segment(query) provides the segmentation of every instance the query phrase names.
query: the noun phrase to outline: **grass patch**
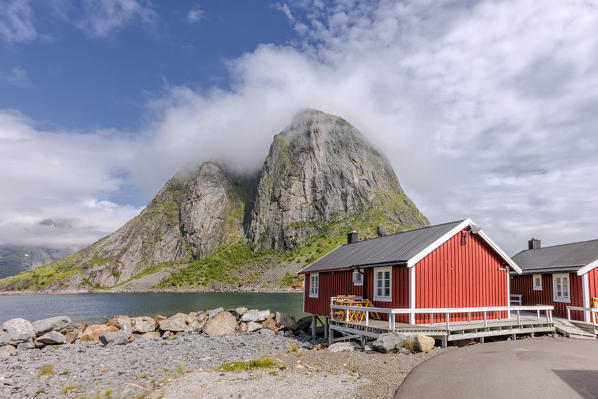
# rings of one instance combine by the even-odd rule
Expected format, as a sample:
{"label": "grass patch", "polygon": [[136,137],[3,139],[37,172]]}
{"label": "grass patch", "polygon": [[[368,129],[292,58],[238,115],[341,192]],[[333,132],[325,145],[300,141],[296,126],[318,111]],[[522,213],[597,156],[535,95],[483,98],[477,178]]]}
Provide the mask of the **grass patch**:
{"label": "grass patch", "polygon": [[220,366],[218,370],[226,372],[239,372],[247,370],[264,369],[271,369],[277,367],[277,361],[271,357],[265,357],[259,359],[248,361],[247,362],[241,361],[225,363]]}
{"label": "grass patch", "polygon": [[62,375],[68,375],[70,373],[68,369],[64,369],[62,373]]}
{"label": "grass patch", "polygon": [[77,386],[67,385],[69,386],[65,386],[61,392],[64,394],[68,393],[68,392],[77,390],[78,388],[78,386]]}
{"label": "grass patch", "polygon": [[184,363],[182,363],[178,365],[175,371],[176,376],[179,377],[185,373],[186,371],[186,367]]}
{"label": "grass patch", "polygon": [[294,353],[298,352],[299,349],[298,348],[297,344],[293,343],[289,348],[289,352]]}
{"label": "grass patch", "polygon": [[42,366],[39,373],[39,377],[46,376],[53,376],[55,375],[54,366],[53,364],[47,364]]}

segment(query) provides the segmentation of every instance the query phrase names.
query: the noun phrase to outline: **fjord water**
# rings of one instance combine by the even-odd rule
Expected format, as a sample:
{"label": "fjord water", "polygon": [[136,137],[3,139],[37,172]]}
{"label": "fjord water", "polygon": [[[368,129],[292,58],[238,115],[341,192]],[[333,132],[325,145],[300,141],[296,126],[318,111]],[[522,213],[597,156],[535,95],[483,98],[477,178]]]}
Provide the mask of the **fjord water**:
{"label": "fjord water", "polygon": [[193,311],[206,310],[221,307],[228,309],[244,306],[250,309],[268,309],[272,312],[290,313],[298,317],[302,316],[302,295],[295,293],[211,293],[133,293],[40,295],[26,295],[0,296],[0,323],[10,319],[19,317],[32,321],[59,315],[66,315],[75,321],[102,322],[108,317],[118,315],[138,316],[143,315],[153,316],[157,314],[161,314],[167,317],[179,312],[186,313]]}

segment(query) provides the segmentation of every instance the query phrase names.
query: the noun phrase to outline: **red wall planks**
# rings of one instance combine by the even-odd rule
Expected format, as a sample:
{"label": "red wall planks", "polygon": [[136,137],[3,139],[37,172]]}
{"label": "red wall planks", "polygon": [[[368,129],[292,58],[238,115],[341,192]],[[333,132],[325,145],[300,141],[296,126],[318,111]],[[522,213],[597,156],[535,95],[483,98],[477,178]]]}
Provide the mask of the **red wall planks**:
{"label": "red wall planks", "polygon": [[[502,259],[481,239],[476,235],[472,234],[463,239],[460,232],[447,241],[415,265],[416,275],[416,308],[478,307],[487,306],[508,306],[507,272]],[[429,315],[421,315],[416,318],[416,323],[429,323]],[[457,321],[467,319],[467,314],[457,314],[450,319]],[[443,315],[434,315],[435,322],[445,321]],[[479,319],[484,318],[482,314],[472,315],[472,319]],[[497,318],[498,314],[490,315],[487,318]],[[501,316],[506,318],[506,311]]]}
{"label": "red wall planks", "polygon": [[[522,304],[531,306],[540,305],[550,305],[554,306],[553,316],[567,317],[567,305],[574,306],[583,306],[583,295],[582,278],[575,273],[569,273],[571,303],[557,302],[553,301],[553,279],[551,274],[542,274],[542,290],[533,290],[533,275],[528,275],[514,276],[511,280],[511,294],[522,294]],[[583,320],[583,312],[572,312],[572,318],[579,320]]]}
{"label": "red wall planks", "polygon": [[589,296],[590,307],[592,307],[593,303],[592,299],[594,298],[598,298],[598,268],[595,268],[589,272],[588,273]]}

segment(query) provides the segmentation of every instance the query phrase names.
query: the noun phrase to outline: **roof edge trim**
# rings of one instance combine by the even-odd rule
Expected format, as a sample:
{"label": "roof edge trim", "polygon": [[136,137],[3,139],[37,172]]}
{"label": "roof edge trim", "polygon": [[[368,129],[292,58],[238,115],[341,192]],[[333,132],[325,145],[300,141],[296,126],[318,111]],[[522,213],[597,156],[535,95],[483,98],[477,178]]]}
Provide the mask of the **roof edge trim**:
{"label": "roof edge trim", "polygon": [[[306,271],[313,263],[317,262],[320,258],[316,260],[303,268],[299,271],[297,273],[298,275],[308,273],[308,271]],[[345,244],[342,244],[337,247],[333,249],[333,250],[322,256],[322,257],[326,256],[335,251],[339,248],[343,246]]]}
{"label": "roof edge trim", "polygon": [[596,260],[583,267],[577,271],[577,275],[580,276],[589,272],[595,268],[598,267],[598,259],[596,259]]}

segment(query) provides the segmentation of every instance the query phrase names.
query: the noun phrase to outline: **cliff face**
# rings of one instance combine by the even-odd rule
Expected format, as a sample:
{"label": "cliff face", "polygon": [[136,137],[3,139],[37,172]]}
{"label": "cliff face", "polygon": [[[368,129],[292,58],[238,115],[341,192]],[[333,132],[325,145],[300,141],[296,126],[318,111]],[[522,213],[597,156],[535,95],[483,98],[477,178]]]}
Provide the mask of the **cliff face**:
{"label": "cliff face", "polygon": [[[275,250],[293,257],[290,268],[300,268],[300,262],[312,261],[338,243],[346,232],[356,228],[364,237],[428,225],[427,220],[404,193],[392,168],[384,155],[369,144],[360,132],[343,119],[314,110],[307,110],[297,116],[290,126],[275,136],[262,170],[253,175],[243,176],[232,172],[224,165],[214,162],[205,162],[196,170],[179,174],[169,180],[156,196],[141,213],[118,230],[72,256],[27,273],[0,280],[0,289],[46,288],[113,287],[135,278],[147,275],[174,263],[196,263],[194,271],[180,272],[184,284],[217,278],[223,271],[235,282],[246,277],[231,277],[230,272],[249,259],[258,271],[249,273],[251,279],[265,270],[265,260],[259,257],[260,250]],[[196,262],[224,249],[225,253],[218,255],[218,262]],[[271,266],[281,265],[273,257],[277,252],[265,252]]]}
{"label": "cliff face", "polygon": [[428,224],[426,220],[404,193],[392,168],[384,155],[370,145],[360,132],[341,118],[313,110],[307,110],[297,117],[291,126],[275,137],[264,165],[257,191],[256,201],[247,234],[248,240],[260,248],[282,250],[290,249],[303,245],[326,224],[340,221],[352,216],[377,209],[384,211],[391,229],[406,226],[418,227]]}

